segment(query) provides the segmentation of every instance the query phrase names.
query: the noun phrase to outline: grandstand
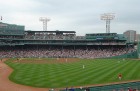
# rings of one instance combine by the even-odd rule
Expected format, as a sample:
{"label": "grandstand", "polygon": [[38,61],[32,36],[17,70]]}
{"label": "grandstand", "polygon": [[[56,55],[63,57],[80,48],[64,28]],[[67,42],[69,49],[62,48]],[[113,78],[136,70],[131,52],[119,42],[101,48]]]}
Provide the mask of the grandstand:
{"label": "grandstand", "polygon": [[[92,34],[94,33],[89,34],[85,34],[85,36],[76,36],[76,32],[74,31],[58,31],[60,30],[52,31],[36,31],[24,30],[24,26],[12,24],[2,23],[1,21],[1,25],[5,25],[0,27],[1,32],[0,35],[0,41],[1,51],[0,49],[1,54],[0,56],[3,57],[30,57],[56,57],[69,57],[88,58],[97,58],[116,57],[124,57],[133,58],[137,56],[136,51],[134,48],[135,44],[132,44],[126,43],[126,38],[122,35],[124,34],[110,33],[98,33]],[[32,55],[25,56],[24,54],[30,54],[32,51]],[[99,55],[97,57],[97,53],[101,55]],[[122,50],[118,50],[121,48],[122,48]],[[125,55],[126,56],[121,56],[121,55]],[[6,52],[8,53],[3,53]]]}
{"label": "grandstand", "polygon": [[15,36],[19,36],[24,35],[24,31],[25,27],[20,25],[13,24],[9,24],[0,22],[0,34],[1,36],[0,37],[4,37],[9,36],[10,37]]}

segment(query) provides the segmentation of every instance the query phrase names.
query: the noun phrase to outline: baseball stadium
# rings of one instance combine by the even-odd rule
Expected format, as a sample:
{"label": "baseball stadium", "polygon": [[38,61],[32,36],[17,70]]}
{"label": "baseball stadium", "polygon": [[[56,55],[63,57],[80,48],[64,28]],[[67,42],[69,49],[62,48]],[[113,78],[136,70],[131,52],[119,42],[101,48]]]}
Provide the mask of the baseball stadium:
{"label": "baseball stadium", "polygon": [[112,33],[88,33],[83,36],[77,36],[75,31],[58,31],[60,30],[52,31],[39,31],[25,30],[25,26],[21,25],[11,24],[0,22],[0,82],[0,91],[60,91],[140,91],[140,71],[139,73],[140,65],[140,47],[139,36],[137,37],[137,41],[132,42],[128,42],[126,37],[122,34]]}

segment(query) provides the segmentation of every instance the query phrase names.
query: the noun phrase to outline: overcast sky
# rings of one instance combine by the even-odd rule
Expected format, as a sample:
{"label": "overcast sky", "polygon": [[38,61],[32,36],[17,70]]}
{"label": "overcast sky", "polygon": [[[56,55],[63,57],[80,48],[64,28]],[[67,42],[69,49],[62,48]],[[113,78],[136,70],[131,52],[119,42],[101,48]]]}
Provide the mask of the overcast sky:
{"label": "overcast sky", "polygon": [[100,19],[101,14],[108,13],[115,13],[115,19],[111,21],[111,32],[119,33],[120,34],[127,30],[133,30],[140,31],[140,0],[0,0],[0,14],[3,18],[2,22],[13,24],[17,24],[24,25],[26,30],[35,30],[33,31],[39,30],[39,31],[43,30],[42,28],[43,24],[39,20],[40,17],[47,17],[51,19],[52,20],[48,22],[48,31],[60,30],[61,31],[76,31],[77,35],[84,35],[87,33],[104,33],[106,32],[105,25],[105,21],[101,20]]}

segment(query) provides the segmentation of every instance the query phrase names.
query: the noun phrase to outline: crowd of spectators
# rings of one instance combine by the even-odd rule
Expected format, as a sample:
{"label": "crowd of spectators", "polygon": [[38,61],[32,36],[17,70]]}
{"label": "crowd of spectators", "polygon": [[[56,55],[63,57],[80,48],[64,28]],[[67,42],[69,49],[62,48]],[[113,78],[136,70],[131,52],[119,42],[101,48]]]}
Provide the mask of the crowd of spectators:
{"label": "crowd of spectators", "polygon": [[13,46],[1,47],[0,50],[0,55],[1,59],[3,57],[9,58],[14,57],[57,57],[55,58],[59,57],[63,57],[61,58],[65,57],[69,58],[69,57],[86,58],[104,58],[109,57],[116,56],[128,53],[134,52],[136,50],[132,47],[127,47],[121,46],[117,47],[111,46],[43,46],[35,45],[37,46],[33,45],[35,46]]}
{"label": "crowd of spectators", "polygon": [[[59,90],[62,91],[140,91],[138,87],[132,87],[134,88],[128,87],[126,87],[122,88],[124,87],[113,89],[109,89],[111,88],[105,89],[107,88],[104,89],[99,87],[98,89],[96,88],[95,90],[94,87],[85,87],[75,88],[71,87],[69,88],[67,87],[63,90]],[[57,91],[55,89],[51,89],[48,91]]]}
{"label": "crowd of spectators", "polygon": [[75,39],[76,34],[75,36],[75,34],[70,34],[72,33],[68,34],[70,33],[62,34],[48,33],[25,33],[24,38],[25,39],[31,39],[40,40],[49,39],[47,40],[51,39],[54,40],[52,39],[57,40],[64,40],[71,39]]}

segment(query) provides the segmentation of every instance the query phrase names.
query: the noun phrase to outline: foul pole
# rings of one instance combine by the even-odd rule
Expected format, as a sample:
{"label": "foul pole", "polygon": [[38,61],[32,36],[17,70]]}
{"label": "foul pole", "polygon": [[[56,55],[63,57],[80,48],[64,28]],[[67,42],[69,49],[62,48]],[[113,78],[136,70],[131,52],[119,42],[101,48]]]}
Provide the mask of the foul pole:
{"label": "foul pole", "polygon": [[138,42],[137,46],[138,56],[139,59],[140,57],[140,34],[138,34],[137,44]]}

